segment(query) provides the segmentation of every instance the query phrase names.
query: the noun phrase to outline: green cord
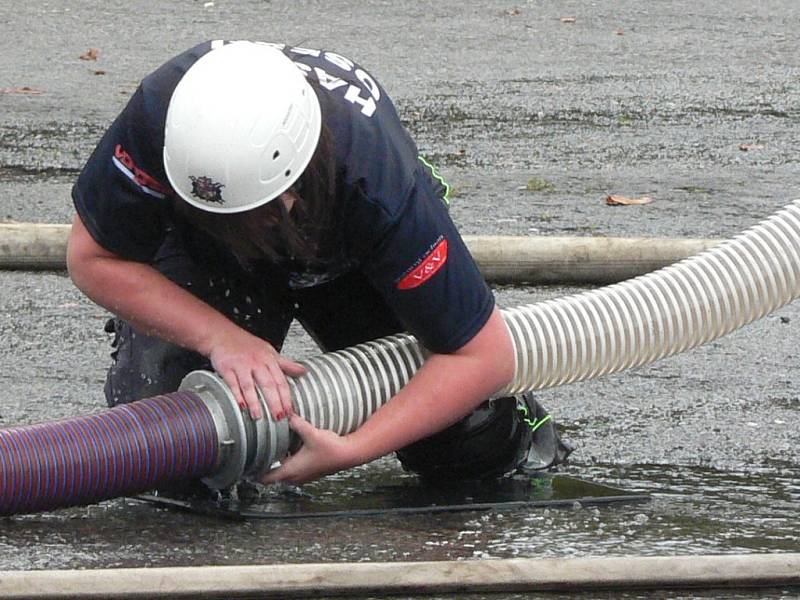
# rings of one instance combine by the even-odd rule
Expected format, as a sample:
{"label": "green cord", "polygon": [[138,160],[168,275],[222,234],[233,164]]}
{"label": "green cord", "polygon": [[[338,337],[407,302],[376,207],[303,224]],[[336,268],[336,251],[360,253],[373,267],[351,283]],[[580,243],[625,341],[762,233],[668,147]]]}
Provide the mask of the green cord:
{"label": "green cord", "polygon": [[443,199],[445,203],[449,206],[450,202],[451,187],[450,186],[439,173],[438,170],[423,157],[421,155],[417,158],[430,170],[433,177],[443,185],[445,189],[445,193]]}
{"label": "green cord", "polygon": [[540,419],[533,418],[531,421],[527,405],[523,404],[518,404],[517,409],[522,415],[523,420],[529,427],[532,433],[536,432],[544,424],[552,419],[552,416],[549,414]]}

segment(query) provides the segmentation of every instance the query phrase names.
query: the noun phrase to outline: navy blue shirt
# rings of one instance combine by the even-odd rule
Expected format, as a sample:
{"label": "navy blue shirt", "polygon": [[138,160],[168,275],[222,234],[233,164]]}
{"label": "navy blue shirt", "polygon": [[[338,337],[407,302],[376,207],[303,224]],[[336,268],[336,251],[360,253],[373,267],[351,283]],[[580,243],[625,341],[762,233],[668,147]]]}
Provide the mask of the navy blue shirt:
{"label": "navy blue shirt", "polygon": [[[327,274],[296,272],[291,279],[296,286],[314,285],[350,270],[359,270],[369,279],[408,330],[433,352],[453,352],[469,341],[485,324],[494,306],[494,299],[449,216],[443,197],[444,188],[420,158],[415,144],[398,117],[394,105],[380,84],[365,69],[337,53],[272,44],[282,50],[309,77],[315,79],[323,120],[333,139],[340,235],[346,243]],[[72,191],[75,207],[90,234],[104,248],[129,260],[151,262],[174,218],[172,206],[175,196],[168,183],[163,164],[164,129],[169,101],[180,78],[200,57],[225,41],[205,42],[173,58],[144,79],[130,101],[100,141],[80,175]]]}

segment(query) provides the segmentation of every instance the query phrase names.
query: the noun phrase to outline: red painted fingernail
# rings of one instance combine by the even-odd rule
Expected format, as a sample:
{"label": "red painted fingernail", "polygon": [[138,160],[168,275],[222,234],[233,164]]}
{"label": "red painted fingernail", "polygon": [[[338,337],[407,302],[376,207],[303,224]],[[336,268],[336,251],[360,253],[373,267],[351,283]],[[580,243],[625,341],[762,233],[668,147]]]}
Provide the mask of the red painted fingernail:
{"label": "red painted fingernail", "polygon": [[284,412],[280,411],[276,414],[275,420],[276,418],[276,421],[279,421],[284,419]]}

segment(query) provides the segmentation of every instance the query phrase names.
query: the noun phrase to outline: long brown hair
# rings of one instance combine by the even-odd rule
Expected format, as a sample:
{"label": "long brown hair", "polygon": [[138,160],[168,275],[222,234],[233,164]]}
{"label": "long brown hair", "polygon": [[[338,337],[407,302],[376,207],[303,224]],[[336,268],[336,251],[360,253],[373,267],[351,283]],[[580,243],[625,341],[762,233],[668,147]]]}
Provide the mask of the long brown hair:
{"label": "long brown hair", "polygon": [[189,225],[205,232],[234,254],[239,262],[245,265],[264,259],[274,262],[288,259],[309,263],[319,259],[328,231],[332,225],[331,220],[335,198],[335,163],[333,156],[331,133],[323,121],[319,142],[309,164],[290,190],[296,198],[290,212],[282,201],[274,200],[254,209],[238,213],[222,214],[214,213],[197,208],[178,198],[175,202],[175,210]]}

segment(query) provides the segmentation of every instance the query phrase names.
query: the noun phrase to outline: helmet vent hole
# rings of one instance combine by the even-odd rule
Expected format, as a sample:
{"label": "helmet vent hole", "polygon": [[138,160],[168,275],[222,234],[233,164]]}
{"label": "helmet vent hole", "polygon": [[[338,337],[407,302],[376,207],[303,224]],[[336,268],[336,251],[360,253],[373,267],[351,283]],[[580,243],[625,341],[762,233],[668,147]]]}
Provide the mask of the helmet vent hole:
{"label": "helmet vent hole", "polygon": [[290,176],[291,172],[290,168],[289,170],[288,168],[285,172],[285,176],[288,177]]}
{"label": "helmet vent hole", "polygon": [[273,154],[273,160],[276,160],[280,155],[280,151],[276,150]]}

